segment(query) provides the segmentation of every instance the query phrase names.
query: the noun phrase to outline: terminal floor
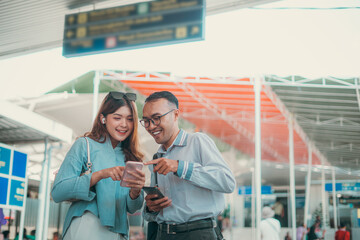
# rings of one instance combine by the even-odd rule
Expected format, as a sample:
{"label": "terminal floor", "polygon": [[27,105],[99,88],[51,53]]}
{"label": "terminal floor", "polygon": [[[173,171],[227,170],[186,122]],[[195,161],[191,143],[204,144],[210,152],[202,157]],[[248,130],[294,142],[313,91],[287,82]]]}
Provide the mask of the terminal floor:
{"label": "terminal floor", "polygon": [[[252,228],[244,228],[234,227],[230,230],[231,229],[224,230],[223,234],[225,239],[228,240],[251,240],[256,238],[252,238]],[[333,240],[334,238],[335,233],[334,229],[328,229],[325,236],[325,240]],[[293,230],[290,228],[282,228],[281,231],[280,238],[281,240],[284,239],[287,232],[291,232]]]}

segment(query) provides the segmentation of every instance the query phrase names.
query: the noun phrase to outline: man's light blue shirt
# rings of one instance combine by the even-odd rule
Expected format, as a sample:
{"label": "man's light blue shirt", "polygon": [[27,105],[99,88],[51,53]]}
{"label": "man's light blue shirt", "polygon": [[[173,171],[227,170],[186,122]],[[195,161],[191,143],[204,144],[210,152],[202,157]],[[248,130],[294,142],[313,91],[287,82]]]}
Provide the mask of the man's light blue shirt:
{"label": "man's light blue shirt", "polygon": [[[172,200],[172,205],[159,212],[154,213],[145,211],[144,216],[148,221],[155,221],[159,223],[183,223],[211,217],[215,217],[223,211],[225,207],[225,198],[224,193],[232,193],[235,188],[235,180],[232,173],[212,139],[202,133],[188,133],[181,129],[178,135],[172,145],[166,150],[161,146],[158,151],[158,156],[162,155],[162,157],[179,161],[178,170],[176,174],[170,173],[166,175],[158,174],[158,184],[161,191],[167,197]],[[152,179],[151,183],[154,187],[154,174],[152,171]]]}

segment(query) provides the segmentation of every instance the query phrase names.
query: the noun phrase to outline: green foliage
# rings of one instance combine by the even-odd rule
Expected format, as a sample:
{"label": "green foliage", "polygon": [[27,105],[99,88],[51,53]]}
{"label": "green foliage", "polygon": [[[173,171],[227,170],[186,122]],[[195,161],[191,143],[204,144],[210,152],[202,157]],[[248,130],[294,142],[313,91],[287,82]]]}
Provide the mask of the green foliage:
{"label": "green foliage", "polygon": [[325,225],[326,227],[329,226],[329,219],[327,218],[325,223],[324,225],[324,221],[322,211],[322,203],[320,203],[318,207],[313,211],[312,216],[312,223],[315,223],[316,219],[316,216],[320,216],[321,224],[324,229]]}

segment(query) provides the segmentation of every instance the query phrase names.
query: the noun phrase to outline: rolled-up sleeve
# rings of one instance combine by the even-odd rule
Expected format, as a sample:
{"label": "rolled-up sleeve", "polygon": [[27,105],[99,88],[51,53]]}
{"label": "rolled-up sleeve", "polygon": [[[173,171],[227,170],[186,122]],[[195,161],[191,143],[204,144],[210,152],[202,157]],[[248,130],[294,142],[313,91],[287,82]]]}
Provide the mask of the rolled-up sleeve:
{"label": "rolled-up sleeve", "polygon": [[235,187],[235,179],[230,169],[217,148],[214,142],[205,134],[197,133],[194,142],[194,148],[198,150],[198,155],[196,156],[200,160],[197,162],[191,162],[179,160],[177,175],[180,178],[187,180],[191,182],[195,185],[215,191],[225,193],[230,193],[234,191]]}
{"label": "rolled-up sleeve", "polygon": [[86,175],[80,176],[85,166],[87,159],[87,155],[86,144],[85,139],[81,138],[76,140],[66,156],[57,174],[52,190],[51,195],[54,201],[58,202],[75,199],[80,200],[89,201],[93,200],[96,194],[90,188],[91,173]]}

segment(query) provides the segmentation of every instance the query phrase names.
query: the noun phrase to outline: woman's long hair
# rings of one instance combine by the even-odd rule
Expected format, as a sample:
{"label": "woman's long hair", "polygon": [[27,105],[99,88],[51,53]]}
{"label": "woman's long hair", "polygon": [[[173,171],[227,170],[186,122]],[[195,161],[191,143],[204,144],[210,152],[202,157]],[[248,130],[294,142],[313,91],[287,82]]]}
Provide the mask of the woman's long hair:
{"label": "woman's long hair", "polygon": [[108,136],[108,132],[105,125],[101,123],[100,118],[101,114],[105,117],[109,114],[111,114],[121,107],[128,106],[131,110],[133,117],[133,130],[129,136],[125,140],[121,142],[121,148],[124,153],[125,157],[125,161],[139,161],[141,162],[144,156],[142,152],[139,150],[140,148],[138,132],[138,117],[137,110],[136,106],[134,102],[129,100],[125,96],[121,99],[115,99],[108,93],[102,102],[93,124],[92,130],[84,134],[84,136],[88,137],[100,143],[104,143]]}

